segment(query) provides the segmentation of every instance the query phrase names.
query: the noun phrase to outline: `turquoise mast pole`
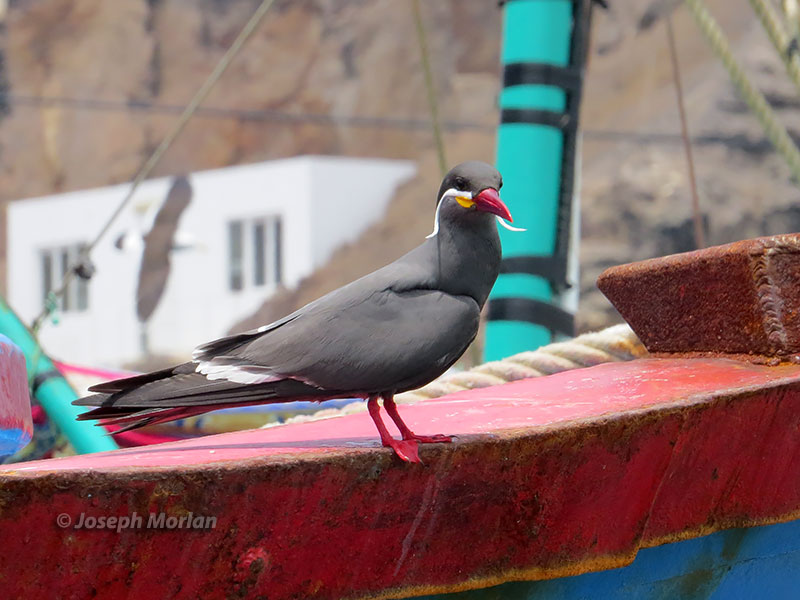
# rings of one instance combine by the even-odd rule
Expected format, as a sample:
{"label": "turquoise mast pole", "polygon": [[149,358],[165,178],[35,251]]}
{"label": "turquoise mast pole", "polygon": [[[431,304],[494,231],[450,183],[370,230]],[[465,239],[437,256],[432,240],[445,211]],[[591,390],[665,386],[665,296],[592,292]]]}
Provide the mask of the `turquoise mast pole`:
{"label": "turquoise mast pole", "polygon": [[504,178],[502,197],[510,209],[517,225],[528,230],[522,233],[500,229],[504,258],[502,271],[490,298],[485,343],[485,360],[495,360],[549,343],[556,334],[573,335],[574,315],[563,306],[567,279],[576,155],[578,116],[591,11],[590,0],[506,0],[503,5],[504,39],[501,60],[504,67],[503,89],[500,95],[501,121],[498,131],[497,165]]}
{"label": "turquoise mast pole", "polygon": [[105,429],[85,421],[76,421],[77,415],[84,411],[83,407],[72,406],[71,402],[79,397],[40,347],[36,338],[7,304],[4,299],[0,298],[0,332],[12,340],[24,352],[29,377],[32,382],[32,392],[40,403],[49,417],[59,427],[78,454],[90,453],[116,449],[118,446],[111,436],[107,435]]}

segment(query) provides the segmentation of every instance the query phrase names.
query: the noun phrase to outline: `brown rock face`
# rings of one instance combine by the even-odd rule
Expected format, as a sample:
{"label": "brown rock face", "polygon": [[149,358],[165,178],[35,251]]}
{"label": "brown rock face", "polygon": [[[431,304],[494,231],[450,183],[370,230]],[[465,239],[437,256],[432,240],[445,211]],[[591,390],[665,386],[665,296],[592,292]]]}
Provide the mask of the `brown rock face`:
{"label": "brown rock face", "polygon": [[[0,202],[128,181],[164,135],[244,25],[259,2],[240,0],[127,0],[118,3],[99,0],[19,0],[11,5],[0,35],[0,44],[10,96],[8,114],[0,113]],[[420,158],[431,146],[431,132],[418,46],[410,5],[390,0],[278,0],[251,39],[153,174],[158,176],[309,153],[406,158]],[[449,122],[470,121],[472,128],[449,127],[449,142],[474,148],[465,155],[491,158],[499,81],[500,13],[492,3],[449,0],[424,6],[441,108]]]}
{"label": "brown rock face", "polygon": [[[581,328],[600,327],[619,317],[593,285],[599,272],[611,265],[692,249],[690,199],[662,16],[673,9],[703,209],[711,244],[800,230],[797,187],[789,180],[788,171],[730,85],[726,74],[680,3],[657,0],[613,0],[610,11],[595,11],[591,57],[583,108]],[[395,0],[278,0],[252,39],[156,170],[158,176],[307,153],[411,158],[419,161],[421,176],[403,189],[383,220],[351,248],[345,248],[297,291],[283,296],[252,320],[259,324],[397,257],[428,233],[438,181],[420,59],[410,4]],[[257,0],[17,0],[11,3],[0,28],[0,92],[7,86],[7,103],[0,102],[0,201],[129,181],[212,69],[258,4]],[[441,112],[445,121],[449,163],[468,158],[492,160],[500,80],[501,14],[496,3],[477,0],[422,2]],[[746,2],[708,0],[736,54],[792,132],[800,131],[796,94]]]}
{"label": "brown rock face", "polygon": [[[19,0],[9,11],[2,40],[11,97],[11,113],[0,121],[0,201],[109,184],[129,179],[213,68],[259,3],[248,1],[127,0],[121,3],[98,0]],[[393,1],[285,0],[276,2],[262,24],[170,152],[156,169],[156,176],[307,153],[402,157],[415,157],[429,142],[426,100],[412,15],[407,4]],[[491,3],[474,3],[462,10],[457,2],[442,2],[425,8],[443,110],[449,121],[476,120],[487,126],[485,144],[490,145],[495,112],[493,94],[497,89],[500,14]],[[43,104],[42,98],[74,100]]]}

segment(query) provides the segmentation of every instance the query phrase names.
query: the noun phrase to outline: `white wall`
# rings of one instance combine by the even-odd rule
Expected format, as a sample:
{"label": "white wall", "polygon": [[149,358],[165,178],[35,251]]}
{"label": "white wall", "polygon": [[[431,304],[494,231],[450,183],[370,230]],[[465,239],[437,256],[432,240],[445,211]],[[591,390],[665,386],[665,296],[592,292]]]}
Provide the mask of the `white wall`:
{"label": "white wall", "polygon": [[[97,364],[113,364],[120,359],[136,356],[138,349],[138,326],[135,314],[135,297],[140,253],[123,253],[112,246],[113,240],[120,232],[137,228],[142,214],[134,207],[149,199],[163,199],[168,189],[168,182],[164,179],[144,183],[137,194],[132,209],[124,212],[92,256],[98,273],[89,286],[89,310],[85,312],[57,314],[58,325],[45,324],[39,335],[45,348],[55,356],[79,362],[95,357],[102,360]],[[31,323],[43,306],[40,255],[42,249],[88,242],[97,234],[126,192],[123,186],[78,192],[9,204],[7,226],[7,286],[9,303],[26,323]]]}
{"label": "white wall", "polygon": [[322,266],[328,259],[334,250],[346,243],[353,243],[369,224],[377,221],[385,212],[398,186],[415,176],[416,168],[411,162],[374,159],[369,161],[369,169],[358,162],[331,157],[315,157],[310,164],[313,202],[314,209],[312,214],[313,264],[315,268]]}
{"label": "white wall", "polygon": [[228,248],[227,225],[229,221],[278,215],[282,216],[284,244],[283,263],[284,281],[290,288],[311,271],[311,234],[308,222],[310,195],[309,167],[305,159],[296,159],[196,173],[189,178],[193,188],[192,202],[181,218],[179,231],[197,240],[195,248],[172,252],[172,270],[163,298],[149,322],[148,329],[151,351],[166,354],[189,350],[206,341],[222,335],[241,318],[255,311],[274,290],[269,287],[248,287],[236,292],[230,290],[228,282]]}
{"label": "white wall", "polygon": [[[195,345],[223,335],[231,325],[254,311],[274,290],[268,287],[248,288],[234,292],[228,289],[228,221],[279,215],[283,218],[283,280],[292,287],[326,261],[340,244],[354,240],[363,230],[382,216],[398,185],[413,175],[415,169],[410,162],[320,157],[303,157],[195,173],[188,177],[193,190],[192,202],[180,218],[178,237],[195,240],[190,248],[171,252],[171,275],[160,303],[147,325],[151,352],[186,357]],[[91,255],[98,270],[89,287],[89,311],[59,314],[59,324],[43,326],[40,337],[47,352],[65,361],[115,368],[140,356],[140,327],[136,317],[135,298],[141,252],[139,244],[122,252],[112,245],[118,236],[127,232],[132,240],[148,230],[173,181],[168,177],[143,183],[132,202]],[[123,185],[10,203],[8,210],[8,301],[29,324],[42,307],[40,249],[89,241],[95,236],[129,188]]]}

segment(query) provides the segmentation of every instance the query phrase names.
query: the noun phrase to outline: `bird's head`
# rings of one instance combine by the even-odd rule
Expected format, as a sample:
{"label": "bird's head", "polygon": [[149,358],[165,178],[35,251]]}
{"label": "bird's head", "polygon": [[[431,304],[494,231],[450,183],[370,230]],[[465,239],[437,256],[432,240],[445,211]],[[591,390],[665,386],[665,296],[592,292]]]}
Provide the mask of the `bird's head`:
{"label": "bird's head", "polygon": [[456,218],[469,212],[483,213],[495,216],[500,224],[509,229],[521,231],[506,224],[505,221],[514,222],[507,207],[500,198],[499,191],[503,184],[501,175],[495,168],[488,164],[478,161],[468,161],[458,165],[449,171],[442,181],[437,198],[437,206],[436,219],[433,233],[429,237],[433,237],[438,233],[440,212],[443,211]]}

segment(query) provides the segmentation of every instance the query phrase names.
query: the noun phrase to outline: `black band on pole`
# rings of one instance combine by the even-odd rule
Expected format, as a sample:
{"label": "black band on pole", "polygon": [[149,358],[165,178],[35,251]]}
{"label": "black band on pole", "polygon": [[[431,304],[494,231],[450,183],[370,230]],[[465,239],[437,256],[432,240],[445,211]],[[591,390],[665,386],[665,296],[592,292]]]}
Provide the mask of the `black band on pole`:
{"label": "black band on pole", "polygon": [[536,276],[546,279],[554,290],[563,291],[571,286],[566,277],[567,266],[565,257],[554,255],[527,255],[509,257],[502,260],[500,274],[524,274]]}
{"label": "black band on pole", "polygon": [[[592,0],[563,0],[572,3],[573,27],[569,61],[566,66],[544,65],[533,63],[510,63],[504,69],[504,87],[530,84],[549,85],[562,88],[565,93],[564,113],[544,110],[505,108],[501,110],[501,124],[524,123],[549,126],[561,130],[563,137],[561,164],[561,188],[558,203],[557,228],[553,256],[530,256],[510,257],[502,262],[501,273],[524,273],[542,277],[549,281],[553,290],[560,291],[567,287],[567,267],[570,241],[580,106],[588,48],[588,37],[591,20]],[[572,336],[575,332],[575,319],[573,314],[554,304],[529,298],[490,298],[488,305],[488,319],[527,322],[543,326],[552,332]],[[501,7],[510,0],[500,0]]]}
{"label": "black band on pole", "polygon": [[494,298],[489,300],[487,318],[493,321],[520,321],[540,325],[555,333],[559,333],[568,336],[575,336],[575,320],[573,314],[555,305],[543,301],[526,298]]}
{"label": "black band on pole", "polygon": [[581,71],[571,66],[560,66],[547,63],[519,62],[506,64],[504,68],[503,81],[503,87],[512,87],[522,85],[542,85],[555,86],[571,92],[579,90],[582,84]]}
{"label": "black band on pole", "polygon": [[[609,9],[608,0],[588,0],[591,2],[599,6],[604,9]],[[502,8],[506,4],[515,0],[502,0],[498,0],[498,7]],[[585,0],[561,0],[566,2],[570,2],[574,4],[584,1]],[[553,0],[517,0],[515,1],[555,1]]]}
{"label": "black band on pole", "polygon": [[[517,1],[556,1],[558,0],[498,0],[498,7],[502,7],[506,4],[510,2]],[[566,2],[570,2],[574,4],[584,0],[560,0]],[[607,0],[591,0],[596,1],[603,3]]]}
{"label": "black band on pole", "polygon": [[569,126],[570,118],[568,114],[549,110],[510,108],[505,108],[501,110],[501,124],[527,124],[542,125],[564,130]]}

